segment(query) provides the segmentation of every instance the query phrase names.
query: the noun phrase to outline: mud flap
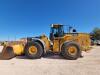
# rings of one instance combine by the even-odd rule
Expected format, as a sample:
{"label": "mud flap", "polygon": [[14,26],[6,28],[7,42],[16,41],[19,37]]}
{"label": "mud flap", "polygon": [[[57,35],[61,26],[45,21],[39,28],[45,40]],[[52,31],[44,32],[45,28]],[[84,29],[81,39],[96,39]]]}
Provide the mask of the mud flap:
{"label": "mud flap", "polygon": [[14,54],[13,47],[9,46],[4,46],[3,49],[0,54],[0,60],[8,60],[13,58],[17,55]]}

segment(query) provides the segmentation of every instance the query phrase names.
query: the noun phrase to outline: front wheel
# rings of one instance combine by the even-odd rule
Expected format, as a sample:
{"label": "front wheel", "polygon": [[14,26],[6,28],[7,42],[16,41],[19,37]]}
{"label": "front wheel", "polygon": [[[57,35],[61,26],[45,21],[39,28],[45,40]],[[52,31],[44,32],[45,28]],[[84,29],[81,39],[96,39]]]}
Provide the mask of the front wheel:
{"label": "front wheel", "polygon": [[43,49],[41,45],[37,42],[30,42],[26,44],[25,49],[25,54],[28,58],[32,59],[41,58],[41,57],[43,53]]}
{"label": "front wheel", "polygon": [[61,49],[61,53],[63,57],[70,60],[74,60],[80,57],[81,53],[80,47],[77,43],[73,42],[68,42],[64,43]]}

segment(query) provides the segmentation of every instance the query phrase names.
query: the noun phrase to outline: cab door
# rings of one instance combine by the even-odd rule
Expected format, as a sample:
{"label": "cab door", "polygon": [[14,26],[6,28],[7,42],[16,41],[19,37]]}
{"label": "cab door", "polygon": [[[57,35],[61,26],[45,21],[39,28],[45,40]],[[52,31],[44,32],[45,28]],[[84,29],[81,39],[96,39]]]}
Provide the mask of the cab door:
{"label": "cab door", "polygon": [[53,41],[53,51],[54,53],[58,53],[60,49],[60,42],[59,38],[55,38]]}
{"label": "cab door", "polygon": [[53,31],[53,37],[54,37],[52,41],[53,43],[53,52],[56,53],[60,52],[60,41],[62,37],[62,34],[60,28],[54,28]]}

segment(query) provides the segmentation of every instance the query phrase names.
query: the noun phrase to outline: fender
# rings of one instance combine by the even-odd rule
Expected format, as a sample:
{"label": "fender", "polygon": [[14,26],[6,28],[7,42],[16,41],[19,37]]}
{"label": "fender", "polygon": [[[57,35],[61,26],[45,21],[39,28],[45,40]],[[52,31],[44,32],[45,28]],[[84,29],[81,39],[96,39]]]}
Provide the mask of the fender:
{"label": "fender", "polygon": [[32,38],[32,42],[33,41],[40,43],[44,51],[45,51],[46,46],[44,41],[38,38]]}
{"label": "fender", "polygon": [[65,41],[65,42],[61,44],[61,49],[62,47],[65,43],[73,42],[71,41]]}
{"label": "fender", "polygon": [[[62,42],[61,49],[62,47],[65,43],[74,42],[72,41],[65,41],[63,44]],[[78,47],[81,47],[80,44],[79,45],[76,41],[75,43],[78,45],[80,46]]]}

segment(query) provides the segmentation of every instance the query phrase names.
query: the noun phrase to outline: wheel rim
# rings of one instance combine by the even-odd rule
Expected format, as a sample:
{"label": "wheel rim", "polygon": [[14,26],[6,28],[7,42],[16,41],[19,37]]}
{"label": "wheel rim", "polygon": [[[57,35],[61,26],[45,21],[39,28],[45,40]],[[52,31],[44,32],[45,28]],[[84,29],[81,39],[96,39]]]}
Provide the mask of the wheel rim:
{"label": "wheel rim", "polygon": [[77,51],[77,48],[74,46],[70,46],[68,49],[68,53],[71,55],[76,55]]}
{"label": "wheel rim", "polygon": [[30,46],[29,49],[29,53],[32,54],[36,54],[37,52],[37,48],[34,46]]}

